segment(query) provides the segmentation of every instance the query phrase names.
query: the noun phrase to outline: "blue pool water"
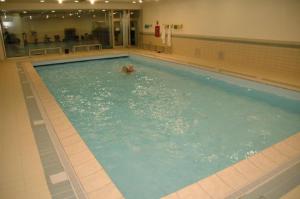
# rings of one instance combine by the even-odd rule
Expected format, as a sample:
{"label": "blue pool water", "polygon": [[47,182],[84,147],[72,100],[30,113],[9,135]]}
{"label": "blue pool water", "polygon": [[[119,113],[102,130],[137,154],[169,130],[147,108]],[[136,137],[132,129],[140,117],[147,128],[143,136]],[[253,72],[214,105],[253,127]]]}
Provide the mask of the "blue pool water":
{"label": "blue pool water", "polygon": [[[129,199],[156,199],[210,175],[220,170],[300,131],[300,99],[282,97],[278,94],[273,94],[245,86],[238,86],[226,81],[192,68],[134,56],[130,57],[50,65],[36,68],[45,83],[97,159],[103,166],[125,197]],[[136,69],[134,73],[129,75],[119,72],[124,64],[134,64]]]}

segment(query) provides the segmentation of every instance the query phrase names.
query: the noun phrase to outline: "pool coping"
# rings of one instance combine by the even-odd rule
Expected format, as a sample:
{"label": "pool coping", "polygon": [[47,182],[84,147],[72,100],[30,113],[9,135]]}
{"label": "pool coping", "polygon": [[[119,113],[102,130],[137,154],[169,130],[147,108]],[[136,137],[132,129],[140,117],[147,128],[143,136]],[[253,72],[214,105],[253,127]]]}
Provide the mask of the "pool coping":
{"label": "pool coping", "polygon": [[[228,198],[242,195],[258,184],[262,183],[269,177],[274,175],[284,168],[288,168],[296,162],[300,160],[300,131],[284,140],[271,146],[247,159],[238,162],[214,174],[195,183],[181,189],[161,198],[168,199],[199,198]],[[24,62],[23,65],[25,70],[42,106],[65,153],[88,197],[91,198],[122,199],[124,197],[117,187],[94,156],[62,110],[34,68],[31,62]],[[186,64],[186,63],[175,60],[168,60],[181,64]],[[141,53],[134,52],[134,54],[149,56]],[[162,59],[168,61],[166,57]],[[159,59],[161,57],[154,57]]]}
{"label": "pool coping", "polygon": [[47,121],[46,121],[39,103],[36,100],[36,94],[29,83],[27,78],[28,78],[21,64],[17,62],[17,71],[19,75],[21,82],[23,94],[28,114],[29,114],[30,123],[39,154],[47,184],[48,189],[52,197],[58,198],[61,197],[85,198],[81,191],[83,189],[76,189],[76,184],[70,182],[72,175],[69,171],[65,178],[62,178],[58,181],[53,181],[53,177],[58,176],[64,175],[67,167],[63,163],[62,165],[63,158],[60,157],[61,153],[58,153],[54,138],[51,133],[47,127]]}
{"label": "pool coping", "polygon": [[107,199],[123,199],[123,196],[101,165],[94,156],[71,123],[58,104],[30,62],[26,62],[22,64],[32,86],[37,95],[37,99],[40,103],[53,131],[56,135],[70,165],[75,172],[77,178],[84,190],[87,197],[93,199],[93,198],[97,199],[103,197]]}

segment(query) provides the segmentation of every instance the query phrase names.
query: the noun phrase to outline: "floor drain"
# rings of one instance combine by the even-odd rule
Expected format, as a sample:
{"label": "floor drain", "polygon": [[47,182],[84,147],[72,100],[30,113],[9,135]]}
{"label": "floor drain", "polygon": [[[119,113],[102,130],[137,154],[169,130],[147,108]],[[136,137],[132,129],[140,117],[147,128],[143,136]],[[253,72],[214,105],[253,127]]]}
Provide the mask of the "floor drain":
{"label": "floor drain", "polygon": [[44,124],[44,120],[35,120],[37,121],[33,121],[33,125],[35,125],[35,126]]}
{"label": "floor drain", "polygon": [[68,180],[68,176],[67,176],[66,172],[62,172],[49,176],[52,184],[55,184],[63,182]]}
{"label": "floor drain", "polygon": [[33,96],[26,96],[26,99],[33,99],[35,97]]}

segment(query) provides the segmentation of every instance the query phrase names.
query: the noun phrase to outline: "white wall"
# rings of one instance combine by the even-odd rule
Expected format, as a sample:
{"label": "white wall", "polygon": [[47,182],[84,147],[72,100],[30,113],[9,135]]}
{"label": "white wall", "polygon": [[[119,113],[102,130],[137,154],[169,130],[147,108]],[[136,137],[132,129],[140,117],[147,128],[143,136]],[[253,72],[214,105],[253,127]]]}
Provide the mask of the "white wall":
{"label": "white wall", "polygon": [[[156,20],[163,24],[183,24],[183,29],[174,33],[185,34],[229,37],[240,38],[273,40],[284,41],[293,41],[300,42],[300,0],[160,0],[162,1],[144,3],[142,7],[143,13],[143,24],[155,24]],[[145,32],[153,32],[153,29],[142,30]]]}

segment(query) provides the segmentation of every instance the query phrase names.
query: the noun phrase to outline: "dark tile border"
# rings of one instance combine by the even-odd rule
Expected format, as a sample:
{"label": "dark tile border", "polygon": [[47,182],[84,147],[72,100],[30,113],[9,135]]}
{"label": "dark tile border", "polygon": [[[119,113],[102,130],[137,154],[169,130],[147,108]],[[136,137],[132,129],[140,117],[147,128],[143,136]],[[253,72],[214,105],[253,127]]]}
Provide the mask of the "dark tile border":
{"label": "dark tile border", "polygon": [[43,168],[49,191],[52,197],[56,199],[74,199],[78,198],[72,187],[71,183],[69,179],[58,183],[53,184],[50,178],[50,176],[63,172],[66,172],[61,162],[58,154],[52,141],[36,100],[34,96],[29,82],[26,76],[23,68],[21,64],[17,62],[17,67],[23,93],[25,102],[29,117],[35,140]]}

